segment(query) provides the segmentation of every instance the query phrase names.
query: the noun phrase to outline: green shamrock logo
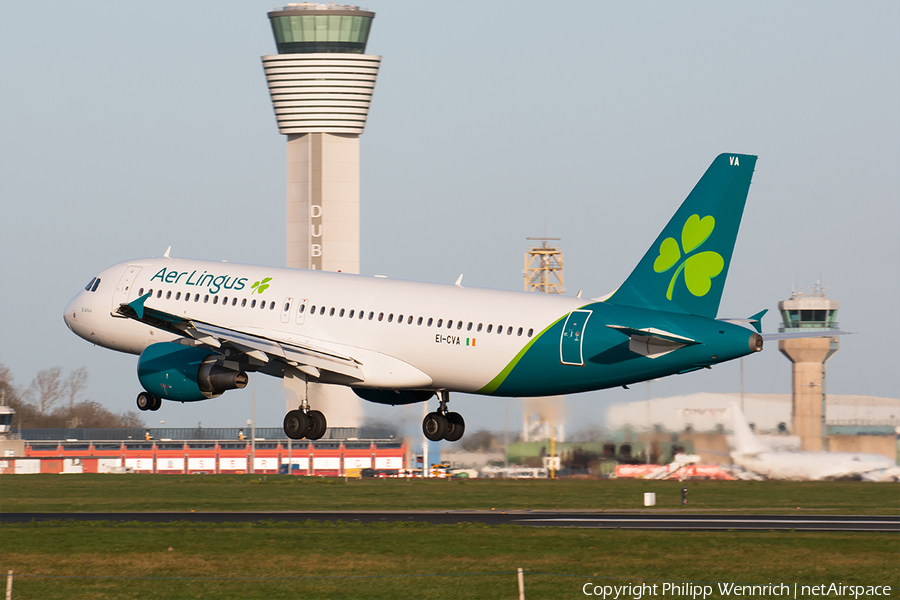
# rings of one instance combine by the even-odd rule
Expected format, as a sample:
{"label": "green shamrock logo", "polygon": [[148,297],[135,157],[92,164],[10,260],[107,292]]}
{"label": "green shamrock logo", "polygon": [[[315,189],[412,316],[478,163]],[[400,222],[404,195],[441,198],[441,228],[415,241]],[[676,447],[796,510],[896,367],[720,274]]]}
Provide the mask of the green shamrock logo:
{"label": "green shamrock logo", "polygon": [[698,214],[694,214],[688,218],[683,227],[681,237],[681,247],[673,237],[665,238],[660,247],[659,255],[654,262],[654,272],[661,273],[667,271],[675,266],[682,257],[682,249],[686,258],[678,267],[671,279],[666,296],[671,301],[675,281],[683,270],[686,287],[693,295],[698,297],[706,295],[711,287],[711,279],[720,274],[724,267],[724,260],[721,255],[713,251],[700,252],[691,256],[686,256],[706,242],[715,228],[715,220],[713,216],[707,216],[701,219]]}
{"label": "green shamrock logo", "polygon": [[268,283],[273,278],[267,277],[252,284],[251,289],[255,290],[250,294],[257,293],[261,294],[269,287]]}

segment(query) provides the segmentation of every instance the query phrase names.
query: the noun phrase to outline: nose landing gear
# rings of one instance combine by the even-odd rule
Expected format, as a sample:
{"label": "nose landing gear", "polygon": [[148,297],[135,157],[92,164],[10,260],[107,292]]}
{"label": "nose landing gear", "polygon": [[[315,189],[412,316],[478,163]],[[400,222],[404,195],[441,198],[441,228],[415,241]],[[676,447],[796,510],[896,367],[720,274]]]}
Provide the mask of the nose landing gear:
{"label": "nose landing gear", "polygon": [[442,389],[439,393],[440,404],[437,412],[428,413],[423,420],[422,426],[425,437],[432,441],[437,441],[444,440],[454,442],[459,440],[463,436],[465,429],[465,423],[463,417],[459,413],[453,412],[448,412],[447,405],[449,401],[449,391]]}

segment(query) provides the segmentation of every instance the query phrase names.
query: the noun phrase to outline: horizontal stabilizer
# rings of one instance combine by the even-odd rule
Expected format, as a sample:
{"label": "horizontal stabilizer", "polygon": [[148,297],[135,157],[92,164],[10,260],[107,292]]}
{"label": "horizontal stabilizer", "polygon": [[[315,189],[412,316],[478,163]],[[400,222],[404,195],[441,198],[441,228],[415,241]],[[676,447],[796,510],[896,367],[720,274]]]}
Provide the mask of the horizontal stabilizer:
{"label": "horizontal stabilizer", "polygon": [[762,334],[761,318],[768,312],[768,308],[761,311],[745,319],[735,318],[720,318],[716,320],[743,326],[744,325],[751,325],[758,333]]}
{"label": "horizontal stabilizer", "polygon": [[825,337],[829,337],[841,335],[852,335],[856,332],[849,332],[838,330],[817,330],[806,332],[790,332],[767,334],[762,335],[764,341],[776,341],[794,339],[810,338]]}
{"label": "horizontal stabilizer", "polygon": [[607,327],[623,333],[630,338],[629,347],[631,351],[649,358],[657,358],[685,346],[698,344],[701,342],[656,328],[648,328],[638,329],[615,325],[607,325]]}

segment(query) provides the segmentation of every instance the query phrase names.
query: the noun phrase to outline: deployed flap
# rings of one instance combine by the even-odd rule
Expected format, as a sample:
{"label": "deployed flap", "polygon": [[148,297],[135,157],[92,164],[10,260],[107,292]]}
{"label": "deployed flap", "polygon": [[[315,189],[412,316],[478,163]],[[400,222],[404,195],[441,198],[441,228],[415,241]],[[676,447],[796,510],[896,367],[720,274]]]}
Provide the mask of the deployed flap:
{"label": "deployed flap", "polygon": [[607,327],[618,331],[630,337],[629,348],[632,352],[651,358],[657,358],[685,346],[699,344],[700,342],[683,336],[655,328],[636,329],[617,325],[607,325]]}

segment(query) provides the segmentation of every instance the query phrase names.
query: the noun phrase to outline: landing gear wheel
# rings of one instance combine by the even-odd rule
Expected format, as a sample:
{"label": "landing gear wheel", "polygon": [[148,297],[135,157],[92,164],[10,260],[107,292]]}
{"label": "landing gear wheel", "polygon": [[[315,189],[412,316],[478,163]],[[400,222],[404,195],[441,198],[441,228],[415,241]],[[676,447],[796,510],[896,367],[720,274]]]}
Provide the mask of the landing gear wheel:
{"label": "landing gear wheel", "polygon": [[160,397],[152,396],[151,395],[152,400],[152,404],[149,408],[150,411],[158,411],[161,407],[162,403],[162,399]]}
{"label": "landing gear wheel", "polygon": [[140,392],[137,397],[136,404],[139,410],[143,411],[152,410],[152,406],[154,406],[154,399],[155,397],[147,392]]}
{"label": "landing gear wheel", "polygon": [[306,436],[309,426],[309,421],[305,413],[299,410],[292,410],[285,415],[283,426],[285,433],[290,439],[299,440]]}
{"label": "landing gear wheel", "polygon": [[327,428],[327,422],[325,416],[322,412],[315,410],[310,410],[306,415],[309,424],[306,436],[309,440],[317,440],[323,437]]}
{"label": "landing gear wheel", "polygon": [[444,437],[446,441],[454,442],[459,440],[463,436],[465,429],[465,423],[461,414],[454,412],[450,412],[445,415],[449,425],[448,430]]}
{"label": "landing gear wheel", "polygon": [[432,412],[427,414],[423,421],[423,432],[426,438],[432,441],[438,441],[443,440],[448,430],[449,426],[447,418],[443,415],[437,412]]}

